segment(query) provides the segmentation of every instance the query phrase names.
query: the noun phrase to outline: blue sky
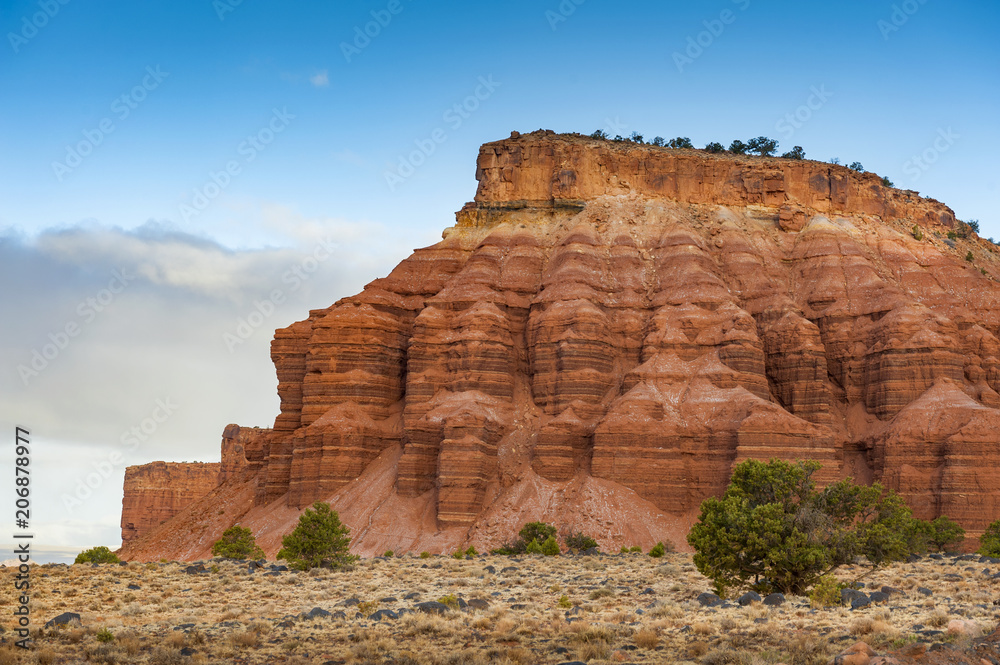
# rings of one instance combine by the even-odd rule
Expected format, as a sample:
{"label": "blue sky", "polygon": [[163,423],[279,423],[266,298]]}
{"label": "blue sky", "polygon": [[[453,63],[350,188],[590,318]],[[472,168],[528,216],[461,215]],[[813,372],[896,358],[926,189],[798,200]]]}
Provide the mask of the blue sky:
{"label": "blue sky", "polygon": [[[278,408],[267,348],[272,331],[361,288],[417,247],[432,244],[475,190],[475,157],[481,143],[536,129],[691,137],[696,146],[766,135],[779,139],[781,151],[801,144],[810,159],[851,161],[952,206],[961,219],[979,219],[983,236],[1000,236],[1000,128],[1000,5],[994,2],[924,0],[809,3],[774,0],[721,0],[695,3],[582,1],[453,3],[390,0],[367,2],[171,1],[0,0],[0,254],[4,310],[20,313],[0,324],[2,422],[31,424],[50,453],[39,452],[40,482],[53,488],[37,509],[51,546],[115,545],[122,469],[96,489],[86,511],[67,511],[57,491],[113,450],[121,432],[142,421],[156,400],[172,394],[186,403],[127,464],[157,459],[218,459],[218,439],[226,422],[269,426]],[[277,283],[288,296],[246,343],[234,351],[221,342]],[[66,348],[27,384],[18,369],[69,323],[86,324]],[[93,321],[81,321],[78,304],[99,294],[123,267],[136,276]],[[337,249],[298,287],[282,278],[304,257],[331,241]],[[403,179],[386,178],[436,133],[440,140]]]}

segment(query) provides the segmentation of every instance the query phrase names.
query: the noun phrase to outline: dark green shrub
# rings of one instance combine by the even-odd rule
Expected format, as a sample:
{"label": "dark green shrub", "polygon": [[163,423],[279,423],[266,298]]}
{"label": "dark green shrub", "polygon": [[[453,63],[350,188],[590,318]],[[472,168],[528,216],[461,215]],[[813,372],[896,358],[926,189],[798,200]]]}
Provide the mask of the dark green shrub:
{"label": "dark green shrub", "polygon": [[676,149],[693,149],[694,147],[692,143],[688,137],[677,137],[672,139],[667,143],[668,147]]}
{"label": "dark green shrub", "polygon": [[555,537],[557,532],[556,527],[542,522],[531,522],[525,524],[519,532],[519,538],[526,543],[536,539],[539,543],[543,542],[549,537]]}
{"label": "dark green shrub", "polygon": [[384,558],[392,558],[396,555],[395,554],[393,550],[387,550],[383,555]]}
{"label": "dark green shrub", "polygon": [[725,147],[721,143],[715,142],[709,142],[705,147],[705,151],[715,154],[726,152]]}
{"label": "dark green shrub", "polygon": [[910,511],[895,492],[885,492],[880,484],[860,486],[847,479],[836,482],[817,492],[812,476],[820,467],[819,463],[810,461],[793,464],[776,459],[766,463],[748,459],[735,468],[729,485],[721,498],[710,497],[701,504],[701,514],[688,535],[688,542],[695,550],[694,562],[701,573],[714,581],[717,592],[722,596],[727,589],[750,585],[758,590],[802,594],[821,577],[864,555],[872,569],[907,556]]}
{"label": "dark green shrub", "polygon": [[598,547],[597,541],[590,537],[579,532],[566,537],[565,542],[568,549],[572,551],[581,551]]}
{"label": "dark green shrub", "polygon": [[921,241],[924,239],[924,235],[922,231],[919,226],[915,224],[912,229],[912,235],[916,240]]}
{"label": "dark green shrub", "polygon": [[957,233],[953,231],[948,231],[947,234],[947,238],[951,240],[956,240],[958,237]]}
{"label": "dark green shrub", "polygon": [[211,549],[213,556],[235,559],[250,559],[257,560],[266,558],[265,552],[256,544],[253,534],[249,528],[233,525],[223,533],[221,538],[214,543]]}
{"label": "dark green shrub", "polygon": [[612,140],[615,142],[623,142],[627,139],[625,139],[620,135],[616,135]]}
{"label": "dark green shrub", "polygon": [[658,542],[649,552],[649,556],[655,558],[662,558],[665,553],[665,547],[662,542]]}
{"label": "dark green shrub", "polygon": [[887,177],[882,177],[882,182],[883,186],[892,188],[894,185],[893,181],[892,181]]}
{"label": "dark green shrub", "polygon": [[549,536],[541,545],[541,553],[547,556],[554,556],[560,554],[560,549],[557,541],[554,536]]}
{"label": "dark green shrub", "polygon": [[1000,557],[1000,519],[988,525],[984,532],[980,537],[980,548],[976,551],[983,556]]}
{"label": "dark green shrub", "polygon": [[850,169],[860,173],[864,173],[865,169],[860,162],[855,161],[851,163],[848,167]]}
{"label": "dark green shrub", "polygon": [[590,138],[602,140],[608,140],[609,136],[606,131],[602,130],[603,129],[598,129],[590,135]]}
{"label": "dark green shrub", "polygon": [[114,640],[114,636],[112,632],[106,627],[105,627],[98,631],[95,636],[98,642],[105,643],[110,642]]}
{"label": "dark green shrub", "polygon": [[634,143],[641,144],[645,143],[643,135],[635,131],[630,135],[629,140]]}
{"label": "dark green shrub", "polygon": [[642,552],[642,548],[640,546],[636,545],[635,546],[631,546],[628,550],[629,553],[640,553]]}
{"label": "dark green shrub", "polygon": [[664,138],[660,136],[655,136],[652,142],[652,145],[660,147],[663,147],[666,143]]}
{"label": "dark green shrub", "polygon": [[804,149],[800,146],[794,146],[792,150],[786,152],[781,155],[782,158],[801,160],[805,159],[805,153]]}
{"label": "dark green shrub", "polygon": [[422,559],[427,559],[431,558],[432,555],[428,552],[426,551],[422,551],[419,556]]}
{"label": "dark green shrub", "polygon": [[337,512],[332,510],[325,502],[317,501],[300,516],[298,523],[294,530],[282,538],[282,547],[276,558],[286,560],[291,567],[302,570],[323,566],[338,569],[346,567],[360,558],[349,553],[350,539],[350,529],[341,523]]}
{"label": "dark green shrub", "polygon": [[110,550],[105,546],[98,546],[79,553],[73,563],[119,563],[120,561],[116,554]]}
{"label": "dark green shrub", "polygon": [[934,529],[931,522],[914,518],[912,518],[906,529],[907,549],[909,553],[916,554],[923,554],[929,551],[933,547],[932,542],[932,537]]}
{"label": "dark green shrub", "polygon": [[737,139],[732,142],[728,149],[729,152],[735,154],[739,155],[743,155],[747,154],[748,150],[748,146],[741,141]]}
{"label": "dark green shrub", "polygon": [[525,552],[528,554],[543,554],[542,545],[536,540],[532,540],[526,545]]}
{"label": "dark green shrub", "polygon": [[980,225],[979,220],[969,220],[966,224],[973,233],[979,234],[980,230]]}
{"label": "dark green shrub", "polygon": [[778,141],[762,136],[748,140],[747,147],[748,152],[752,152],[762,156],[772,156],[777,149],[778,145]]}
{"label": "dark green shrub", "polygon": [[974,256],[972,251],[970,249],[967,254],[965,258],[966,262],[973,262],[974,260]]}
{"label": "dark green shrub", "polygon": [[930,522],[932,529],[930,536],[930,542],[937,551],[945,551],[960,544],[965,539],[965,529],[952,519],[942,515]]}

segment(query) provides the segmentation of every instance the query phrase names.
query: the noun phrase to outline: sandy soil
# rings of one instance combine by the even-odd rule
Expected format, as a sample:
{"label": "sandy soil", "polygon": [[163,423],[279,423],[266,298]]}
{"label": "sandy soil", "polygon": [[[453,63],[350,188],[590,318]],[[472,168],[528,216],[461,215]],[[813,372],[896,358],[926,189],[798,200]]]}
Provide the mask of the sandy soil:
{"label": "sandy soil", "polygon": [[[902,662],[991,662],[978,635],[991,632],[1000,620],[998,566],[951,557],[896,564],[865,579],[867,592],[885,585],[898,589],[887,602],[852,611],[846,607],[811,607],[809,598],[789,597],[777,608],[761,604],[703,607],[696,598],[711,586],[696,570],[689,554],[669,554],[661,559],[633,554],[608,556],[509,557],[483,556],[467,561],[440,556],[364,559],[351,571],[271,572],[268,567],[248,575],[248,565],[226,560],[204,561],[205,572],[185,572],[188,563],[171,562],[118,565],[47,565],[32,568],[32,616],[37,647],[29,655],[13,648],[14,570],[2,569],[0,663],[271,663],[520,664],[580,661],[591,663],[824,663],[861,640],[881,655],[891,651]],[[438,614],[418,611],[418,602],[440,601],[471,606]],[[80,613],[81,623],[44,629],[43,623],[66,611]],[[371,619],[378,610],[404,611],[399,618]],[[861,573],[861,569],[843,569],[839,575],[845,580]],[[331,614],[314,618],[302,617],[314,608]],[[953,620],[963,620],[964,631],[947,630]]]}

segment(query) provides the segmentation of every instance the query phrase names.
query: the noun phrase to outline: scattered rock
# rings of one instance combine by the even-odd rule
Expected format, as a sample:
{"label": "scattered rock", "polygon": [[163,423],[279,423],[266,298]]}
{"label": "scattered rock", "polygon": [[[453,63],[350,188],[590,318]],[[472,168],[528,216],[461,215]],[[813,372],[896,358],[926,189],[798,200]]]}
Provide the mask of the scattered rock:
{"label": "scattered rock", "polygon": [[878,591],[870,593],[869,598],[870,602],[878,604],[888,602],[889,598],[889,594]]}
{"label": "scattered rock", "polygon": [[869,665],[872,658],[876,655],[874,651],[868,644],[859,641],[846,650],[835,656],[832,661],[832,665]]}
{"label": "scattered rock", "polygon": [[964,636],[975,638],[979,637],[982,633],[980,626],[974,621],[962,619],[954,619],[948,622],[946,631],[949,635]]}
{"label": "scattered rock", "polygon": [[862,609],[869,606],[871,602],[868,596],[862,594],[859,596],[854,598],[851,602],[851,609],[854,610]]}
{"label": "scattered rock", "polygon": [[849,588],[844,588],[840,590],[841,600],[842,604],[849,604],[858,597],[866,597],[865,594],[855,589]]}
{"label": "scattered rock", "polygon": [[303,617],[309,619],[313,619],[321,617],[328,617],[332,614],[328,611],[319,607],[315,607],[307,613],[303,613]]}
{"label": "scattered rock", "polygon": [[746,606],[756,602],[761,602],[761,596],[757,592],[753,591],[748,592],[743,594],[737,601],[740,606]]}
{"label": "scattered rock", "polygon": [[44,625],[45,628],[68,625],[72,622],[80,623],[80,616],[78,613],[70,612],[65,612],[48,621]]}
{"label": "scattered rock", "polygon": [[771,606],[780,606],[785,603],[785,596],[780,593],[771,593],[765,597],[762,601],[764,605]]}
{"label": "scattered rock", "polygon": [[446,614],[449,610],[448,606],[436,601],[428,601],[419,603],[415,605],[415,610],[426,613]]}
{"label": "scattered rock", "polygon": [[485,610],[489,608],[489,604],[487,600],[478,598],[473,598],[468,601],[468,607],[475,610]]}
{"label": "scattered rock", "polygon": [[696,599],[698,603],[704,607],[714,607],[722,604],[722,599],[717,594],[709,592],[703,592]]}
{"label": "scattered rock", "polygon": [[395,620],[399,618],[399,615],[395,612],[389,609],[383,609],[375,612],[368,617],[369,620],[380,621],[384,619],[390,619]]}

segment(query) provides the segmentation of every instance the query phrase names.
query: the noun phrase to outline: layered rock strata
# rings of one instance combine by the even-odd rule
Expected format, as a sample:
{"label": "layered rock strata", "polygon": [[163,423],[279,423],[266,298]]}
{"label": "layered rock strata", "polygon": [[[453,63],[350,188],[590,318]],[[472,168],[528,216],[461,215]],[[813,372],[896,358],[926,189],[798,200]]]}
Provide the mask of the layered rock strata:
{"label": "layered rock strata", "polygon": [[153,462],[145,465],[127,467],[125,472],[123,505],[121,518],[122,540],[126,543],[138,538],[171,518],[215,488],[219,484],[220,463],[175,463]]}
{"label": "layered rock strata", "polygon": [[902,493],[920,516],[950,515],[975,535],[997,517],[1000,407],[1000,267],[993,245],[974,236],[952,242],[944,236],[961,226],[947,205],[884,185],[879,177],[819,162],[717,155],[538,132],[483,145],[477,163],[478,192],[437,245],[415,251],[382,280],[276,333],[272,348],[282,409],[272,428],[253,435],[240,470],[254,487],[251,511],[298,510],[317,500],[331,501],[354,523],[358,551],[495,544],[515,533],[521,518],[561,519],[565,528],[589,527],[609,544],[654,539],[656,528],[680,541],[704,497],[722,492],[734,464],[747,457],[820,460],[822,483],[847,475],[883,482]]}

